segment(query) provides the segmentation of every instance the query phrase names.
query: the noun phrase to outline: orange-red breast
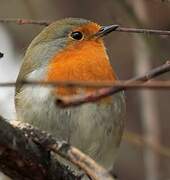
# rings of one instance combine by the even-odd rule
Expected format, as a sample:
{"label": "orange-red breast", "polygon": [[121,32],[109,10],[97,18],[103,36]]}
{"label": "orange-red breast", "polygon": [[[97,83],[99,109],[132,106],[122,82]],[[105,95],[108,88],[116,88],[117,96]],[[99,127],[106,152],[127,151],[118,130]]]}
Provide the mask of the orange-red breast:
{"label": "orange-red breast", "polygon": [[[16,88],[16,108],[18,121],[19,120],[27,122],[49,132],[59,140],[65,140],[81,150],[90,156],[100,164],[107,168],[111,167],[115,159],[116,152],[119,146],[122,134],[124,121],[125,109],[125,104],[123,94],[119,93],[98,102],[85,104],[80,106],[63,109],[56,107],[55,100],[57,95],[61,96],[85,93],[88,91],[93,91],[96,89],[82,88],[63,88],[59,87],[55,88],[51,87],[35,87],[25,86],[18,84]],[[102,26],[88,20],[75,18],[67,18],[53,23],[44,29],[31,43],[26,52],[24,59],[18,78],[18,80],[38,80],[53,81],[57,80],[94,81],[98,82],[107,81],[115,82],[116,78],[115,73],[112,68],[103,42],[103,36],[114,30],[117,26],[113,25],[107,26]]]}

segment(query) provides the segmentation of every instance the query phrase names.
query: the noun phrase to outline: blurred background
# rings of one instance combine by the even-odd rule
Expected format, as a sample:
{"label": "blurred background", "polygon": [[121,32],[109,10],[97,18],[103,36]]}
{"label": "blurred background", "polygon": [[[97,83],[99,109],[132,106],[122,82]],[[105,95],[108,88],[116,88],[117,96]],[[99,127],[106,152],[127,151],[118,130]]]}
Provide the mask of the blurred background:
{"label": "blurred background", "polygon": [[[126,129],[130,134],[126,133],[121,145],[115,168],[116,173],[120,180],[170,180],[170,113],[169,109],[170,97],[170,91],[164,90],[140,90],[136,91],[126,91],[127,110],[126,125]],[[89,19],[97,22],[103,25],[114,24],[118,24],[125,27],[147,28],[167,30],[170,30],[170,0],[166,0],[90,0],[36,0],[0,0],[0,19],[9,18],[24,18],[38,20],[45,20],[52,21],[67,17],[79,17]],[[131,77],[142,74],[152,68],[160,65],[170,58],[170,36],[148,35],[114,32],[106,38],[106,43],[112,64],[116,70],[118,75],[121,80],[125,80]],[[27,47],[33,38],[42,30],[43,26],[31,25],[18,25],[14,23],[10,24],[0,23],[0,52],[4,53],[4,58],[0,59],[0,82],[9,81],[15,81],[18,73],[22,58]],[[15,119],[15,111],[13,102],[14,88],[0,88],[0,114],[10,119]],[[163,80],[170,79],[170,72],[157,78]],[[137,136],[131,133],[136,133]]]}

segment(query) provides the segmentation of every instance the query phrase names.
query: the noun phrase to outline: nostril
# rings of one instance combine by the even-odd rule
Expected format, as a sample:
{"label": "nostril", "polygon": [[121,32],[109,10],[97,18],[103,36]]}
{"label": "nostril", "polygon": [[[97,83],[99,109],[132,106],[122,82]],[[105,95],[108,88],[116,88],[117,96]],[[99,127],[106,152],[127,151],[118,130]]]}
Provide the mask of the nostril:
{"label": "nostril", "polygon": [[99,28],[99,32],[105,31],[104,30],[104,26],[101,26],[100,30]]}

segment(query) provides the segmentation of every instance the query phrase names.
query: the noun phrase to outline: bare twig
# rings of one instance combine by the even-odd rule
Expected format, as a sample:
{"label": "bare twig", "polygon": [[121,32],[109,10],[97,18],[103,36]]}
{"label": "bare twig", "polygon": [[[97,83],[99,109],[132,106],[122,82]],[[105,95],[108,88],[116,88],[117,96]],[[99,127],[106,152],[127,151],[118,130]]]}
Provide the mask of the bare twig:
{"label": "bare twig", "polygon": [[40,21],[28,19],[24,19],[20,18],[18,19],[0,19],[0,22],[3,23],[15,23],[19,25],[31,24],[38,25],[47,26],[51,23],[47,21]]}
{"label": "bare twig", "polygon": [[162,2],[170,2],[170,0],[159,0]]}
{"label": "bare twig", "polygon": [[6,87],[12,87],[17,85],[15,84],[18,84],[30,86],[50,86],[54,87],[58,86],[63,87],[74,87],[93,88],[100,88],[117,87],[121,87],[129,90],[138,89],[155,89],[153,90],[160,89],[169,90],[170,88],[170,80],[158,80],[146,82],[145,83],[141,81],[137,80],[135,82],[135,80],[129,84],[129,80],[118,80],[113,82],[109,82],[105,81],[101,82],[87,81],[89,82],[79,81],[39,81],[34,80],[26,81],[22,81],[23,80],[17,82],[0,82],[0,86],[1,88]]}
{"label": "bare twig", "polygon": [[[75,106],[85,103],[92,102],[94,102],[102,98],[109,96],[126,89],[126,87],[114,87],[114,86],[110,88],[103,88],[98,90],[94,92],[88,93],[84,95],[77,95],[70,97],[71,96],[65,97],[66,96],[57,98],[56,100],[56,104],[62,107]],[[167,61],[166,63],[161,66],[154,69],[145,74],[146,75],[136,77],[131,79],[126,82],[126,85],[133,84],[133,82],[137,81],[146,82],[160,75],[169,71],[170,71],[170,61]]]}
{"label": "bare twig", "polygon": [[115,31],[121,32],[134,33],[139,33],[150,34],[154,34],[157,35],[155,34],[160,35],[170,35],[170,31],[165,30],[161,30],[147,29],[132,28],[121,27],[118,27]]}
{"label": "bare twig", "polygon": [[[123,27],[119,26],[115,31],[120,32],[137,33],[153,34],[158,35],[168,35],[168,36],[170,35],[170,31],[164,30],[147,29],[131,28]],[[19,19],[0,19],[0,22],[3,23],[15,23],[19,25],[32,24],[36,25],[47,26],[53,22],[47,21],[43,21],[45,20],[39,21],[27,19],[23,19],[21,18]]]}
{"label": "bare twig", "polygon": [[152,143],[148,141],[143,137],[142,137],[139,135],[138,134],[126,131],[125,133],[124,131],[123,139],[131,144],[138,145],[136,146],[143,147],[148,146],[148,148],[149,148],[153,151],[159,154],[168,158],[170,158],[170,147],[166,147],[162,145],[158,144]]}
{"label": "bare twig", "polygon": [[[132,89],[146,88],[149,89],[169,89],[170,87],[170,81],[154,81],[146,82],[160,75],[169,71],[170,71],[170,63],[168,60],[166,63],[150,71],[144,75],[143,76],[135,77],[131,79],[126,81],[106,82],[92,82],[72,81],[54,81],[50,82],[36,81],[21,81],[17,82],[17,84],[21,84],[33,86],[52,86],[73,87],[89,87],[100,88],[100,89],[93,92],[87,93],[84,95],[79,95],[59,97],[56,101],[57,105],[59,105],[63,107],[80,105],[80,104],[97,101],[98,100],[104,97],[109,96],[123,90]],[[16,82],[3,82],[5,83],[0,83],[0,87],[5,87],[16,86]]]}

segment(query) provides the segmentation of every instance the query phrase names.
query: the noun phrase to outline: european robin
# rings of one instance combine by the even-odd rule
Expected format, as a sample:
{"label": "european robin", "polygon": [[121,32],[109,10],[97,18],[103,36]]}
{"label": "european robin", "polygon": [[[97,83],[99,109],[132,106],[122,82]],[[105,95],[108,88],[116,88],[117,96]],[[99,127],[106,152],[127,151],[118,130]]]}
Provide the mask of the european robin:
{"label": "european robin", "polygon": [[[101,100],[97,102],[90,103],[75,107],[63,108],[57,107],[55,101],[57,96],[75,95],[97,90],[93,88],[65,87],[25,86],[18,83],[16,90],[16,94],[15,101],[16,105],[17,119],[31,124],[50,133],[59,140],[64,140],[68,142],[90,156],[100,164],[106,168],[110,168],[114,163],[116,152],[119,146],[123,130],[125,110],[125,103],[123,93],[118,93],[110,97]],[[55,22],[47,27],[32,41],[27,50],[19,73],[18,80],[31,80],[54,81],[58,80],[85,81],[83,82],[92,81],[100,82],[105,81],[113,82],[117,79],[109,60],[102,37],[118,28],[116,25],[105,26],[101,26],[95,23],[85,19],[71,18],[67,18]]]}

